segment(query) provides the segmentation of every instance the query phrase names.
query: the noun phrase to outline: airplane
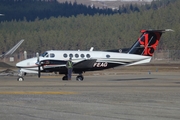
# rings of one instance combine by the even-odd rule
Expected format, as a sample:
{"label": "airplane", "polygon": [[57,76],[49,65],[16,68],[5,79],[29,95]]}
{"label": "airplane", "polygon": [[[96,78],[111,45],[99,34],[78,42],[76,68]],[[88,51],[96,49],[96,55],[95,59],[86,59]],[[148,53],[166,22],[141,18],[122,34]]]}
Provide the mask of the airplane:
{"label": "airplane", "polygon": [[0,55],[0,58],[6,57],[11,55],[15,52],[18,47],[19,49],[19,47],[24,41],[24,39],[23,39],[19,41],[15,46],[5,53]]}
{"label": "airplane", "polygon": [[87,71],[94,71],[107,69],[122,66],[124,67],[129,66],[142,64],[147,63],[149,63],[158,45],[162,33],[169,31],[174,31],[171,29],[166,29],[162,30],[141,30],[141,35],[138,39],[132,46],[131,48],[127,49],[116,50],[100,51],[94,51],[92,47],[89,51],[73,50],[53,50],[45,51],[40,57],[37,53],[37,57],[24,60],[17,63],[16,67],[20,68],[17,81],[22,81],[25,79],[22,77],[28,73],[34,73],[38,74],[38,77],[40,77],[42,72],[46,73],[51,72],[60,73],[58,74],[63,74],[66,76],[63,76],[62,80],[67,80],[67,72],[66,63],[69,58],[71,58],[73,63],[73,73],[76,74],[80,74],[76,76],[76,80],[81,81],[83,81],[84,77],[82,74]]}

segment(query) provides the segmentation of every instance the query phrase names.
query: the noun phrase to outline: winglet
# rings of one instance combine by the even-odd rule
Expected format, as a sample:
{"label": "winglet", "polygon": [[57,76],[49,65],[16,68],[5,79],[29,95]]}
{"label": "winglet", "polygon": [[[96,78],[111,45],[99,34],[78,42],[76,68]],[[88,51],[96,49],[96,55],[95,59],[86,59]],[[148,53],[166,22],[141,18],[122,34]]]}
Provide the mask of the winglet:
{"label": "winglet", "polygon": [[89,51],[93,51],[94,47],[91,47]]}

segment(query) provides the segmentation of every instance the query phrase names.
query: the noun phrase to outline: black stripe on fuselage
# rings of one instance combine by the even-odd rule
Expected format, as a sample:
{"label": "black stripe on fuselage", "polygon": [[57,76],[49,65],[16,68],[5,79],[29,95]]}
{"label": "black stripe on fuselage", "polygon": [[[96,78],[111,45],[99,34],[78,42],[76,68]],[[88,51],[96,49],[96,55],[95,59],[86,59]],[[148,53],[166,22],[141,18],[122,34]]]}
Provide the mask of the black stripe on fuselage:
{"label": "black stripe on fuselage", "polygon": [[[78,67],[73,68],[73,72],[76,73],[82,73],[86,71],[97,71],[107,69],[112,68],[123,65],[125,64],[112,63],[108,63],[106,67],[106,64],[105,63],[103,64],[102,62],[101,64],[97,66],[93,66],[90,68],[91,67],[85,68],[87,67],[81,68],[76,68]],[[41,71],[44,72],[59,72],[61,74],[67,74],[67,69],[64,65],[63,67],[56,67],[50,68],[46,68],[43,70]]]}

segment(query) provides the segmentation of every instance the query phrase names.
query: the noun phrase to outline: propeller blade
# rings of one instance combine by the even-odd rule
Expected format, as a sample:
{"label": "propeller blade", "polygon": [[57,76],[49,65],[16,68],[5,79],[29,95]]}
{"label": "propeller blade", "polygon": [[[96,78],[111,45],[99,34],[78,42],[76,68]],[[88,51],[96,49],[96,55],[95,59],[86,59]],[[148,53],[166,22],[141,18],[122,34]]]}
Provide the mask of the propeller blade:
{"label": "propeller blade", "polygon": [[36,55],[37,57],[37,62],[39,62],[39,53],[37,51]]}
{"label": "propeller blade", "polygon": [[39,59],[39,53],[38,52],[36,53],[37,59],[38,71],[38,76],[40,79],[41,73],[40,69],[41,65]]}
{"label": "propeller blade", "polygon": [[41,75],[40,69],[40,66],[38,66],[38,75],[39,79]]}

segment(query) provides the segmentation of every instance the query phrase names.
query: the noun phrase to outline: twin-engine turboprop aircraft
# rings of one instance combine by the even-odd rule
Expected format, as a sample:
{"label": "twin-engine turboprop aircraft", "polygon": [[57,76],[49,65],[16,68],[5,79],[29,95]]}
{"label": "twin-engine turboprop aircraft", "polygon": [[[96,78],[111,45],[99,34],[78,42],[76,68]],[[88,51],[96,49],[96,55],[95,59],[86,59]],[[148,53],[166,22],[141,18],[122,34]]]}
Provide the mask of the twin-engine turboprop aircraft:
{"label": "twin-engine turboprop aircraft", "polygon": [[19,49],[19,47],[23,42],[24,40],[23,39],[19,41],[15,46],[5,53],[0,55],[0,59],[1,58],[11,55],[15,52],[18,47]]}
{"label": "twin-engine turboprop aircraft", "polygon": [[52,50],[44,52],[41,56],[24,60],[16,64],[17,67],[21,69],[19,74],[18,81],[22,81],[24,80],[23,76],[27,73],[38,73],[39,78],[41,74],[41,72],[57,72],[60,74],[65,74],[65,76],[61,79],[63,80],[67,80],[67,72],[66,63],[69,58],[72,58],[73,66],[73,73],[75,73],[79,74],[76,78],[76,80],[78,80],[82,81],[84,78],[82,74],[87,71],[93,71],[102,70],[119,66],[128,66],[149,63],[155,50],[156,50],[158,44],[161,36],[163,32],[170,31],[174,31],[170,29],[167,29],[163,30],[141,30],[142,34],[131,48],[125,51],[121,50],[105,51],[94,51],[92,50],[86,51],[58,50]]}

